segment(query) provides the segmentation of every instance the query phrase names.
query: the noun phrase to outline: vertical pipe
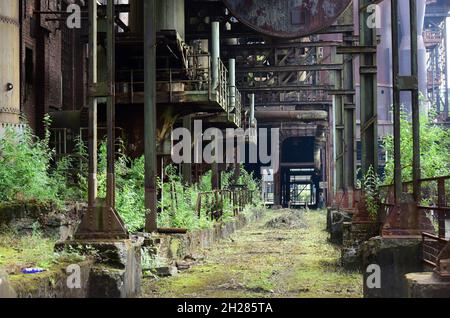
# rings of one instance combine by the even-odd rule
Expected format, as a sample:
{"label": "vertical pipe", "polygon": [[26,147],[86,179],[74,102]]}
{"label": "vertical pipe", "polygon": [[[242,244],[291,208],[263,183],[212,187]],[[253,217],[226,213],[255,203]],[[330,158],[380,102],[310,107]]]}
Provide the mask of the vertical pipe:
{"label": "vertical pipe", "polygon": [[427,51],[424,40],[423,34],[424,30],[425,14],[427,5],[425,0],[417,0],[415,3],[415,15],[411,15],[414,17],[417,17],[416,24],[415,38],[417,41],[417,50],[413,50],[412,52],[417,52],[417,72],[419,88],[419,92],[423,95],[424,100],[420,106],[423,113],[428,113],[427,98],[428,89],[427,86]]}
{"label": "vertical pipe", "polygon": [[[97,98],[91,95],[89,98],[90,107],[89,112],[89,167],[88,190],[88,204],[89,208],[93,208],[97,197]],[[97,0],[90,0],[89,5],[89,71],[89,82],[91,87],[97,84]]]}
{"label": "vertical pipe", "polygon": [[[188,150],[190,151],[189,158],[189,162],[185,162],[182,166],[182,170],[183,180],[186,185],[191,185],[192,183],[192,147]],[[192,136],[192,117],[190,114],[189,116],[185,116],[183,119],[183,128],[188,129]]]}
{"label": "vertical pipe", "polygon": [[[413,191],[415,200],[418,201],[419,199],[420,186],[419,181],[421,179],[420,162],[420,113],[419,90],[418,88],[411,90],[412,102],[412,119],[413,141]],[[418,57],[419,53],[418,38],[418,22],[415,18],[417,15],[417,4],[416,0],[410,0],[410,20],[411,42],[411,75],[418,83],[419,73],[419,68]]]}
{"label": "vertical pipe", "polygon": [[146,231],[150,233],[157,231],[157,195],[156,184],[157,164],[156,141],[156,49],[155,14],[155,0],[146,0],[144,3],[144,65],[145,90],[144,119],[145,125],[144,129],[145,159],[145,207],[147,212],[146,219]]}
{"label": "vertical pipe", "polygon": [[448,58],[448,35],[449,37],[447,19],[445,19],[444,27],[445,27],[444,43],[445,59],[445,70],[444,72],[446,76],[445,85],[445,91],[444,112],[444,120],[447,120],[449,117],[449,87],[450,83],[449,82],[449,78],[450,74],[448,74],[449,70]]}
{"label": "vertical pipe", "polygon": [[249,95],[250,101],[250,113],[249,118],[250,127],[254,127],[255,121],[255,94],[251,94]]}
{"label": "vertical pipe", "polygon": [[399,38],[398,11],[398,0],[392,0],[391,6],[392,26],[392,69],[394,84],[393,102],[394,122],[394,190],[395,202],[398,203],[402,192],[402,176],[401,153],[401,132],[400,128],[401,118],[400,89],[398,86],[398,78],[400,74]]}
{"label": "vertical pipe", "polygon": [[215,21],[213,22],[212,23],[212,37],[211,54],[212,62],[211,60],[212,76],[212,87],[210,87],[214,90],[218,88],[219,83],[219,71],[220,49],[220,23],[216,21]]}
{"label": "vertical pipe", "polygon": [[107,78],[109,91],[109,95],[107,98],[107,191],[106,202],[108,207],[115,208],[115,127],[115,99],[114,95],[115,71],[115,5],[113,0],[108,0],[107,7]]}
{"label": "vertical pipe", "polygon": [[236,71],[235,64],[236,66],[235,59],[230,59],[229,62],[229,86],[230,106],[230,111],[234,111],[236,107],[236,74],[235,69]]}

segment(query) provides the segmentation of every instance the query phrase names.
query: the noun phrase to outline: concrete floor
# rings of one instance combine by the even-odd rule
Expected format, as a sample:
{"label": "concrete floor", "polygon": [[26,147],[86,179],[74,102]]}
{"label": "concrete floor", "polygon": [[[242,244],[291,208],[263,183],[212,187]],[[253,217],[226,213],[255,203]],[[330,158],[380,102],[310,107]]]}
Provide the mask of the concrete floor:
{"label": "concrete floor", "polygon": [[296,228],[267,227],[267,222],[279,217],[291,216],[292,211],[283,210],[281,211],[268,211],[262,219],[238,232],[231,238],[212,249],[201,252],[203,261],[174,277],[159,279],[144,279],[143,297],[177,297],[235,298],[248,297],[266,298],[287,297],[311,297],[315,298],[334,297],[359,298],[363,296],[362,285],[362,275],[358,273],[350,273],[343,271],[339,265],[340,250],[327,242],[328,235],[325,231],[326,216],[325,212],[309,211],[293,211],[299,213]]}

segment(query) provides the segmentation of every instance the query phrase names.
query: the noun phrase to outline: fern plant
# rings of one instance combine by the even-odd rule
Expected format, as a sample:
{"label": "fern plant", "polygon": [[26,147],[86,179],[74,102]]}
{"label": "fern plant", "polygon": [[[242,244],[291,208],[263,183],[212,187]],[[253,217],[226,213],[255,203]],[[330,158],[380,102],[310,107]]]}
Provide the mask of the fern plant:
{"label": "fern plant", "polygon": [[380,206],[380,185],[381,183],[377,173],[373,167],[374,166],[370,166],[362,181],[362,187],[364,194],[366,208],[372,220],[377,220],[378,213]]}

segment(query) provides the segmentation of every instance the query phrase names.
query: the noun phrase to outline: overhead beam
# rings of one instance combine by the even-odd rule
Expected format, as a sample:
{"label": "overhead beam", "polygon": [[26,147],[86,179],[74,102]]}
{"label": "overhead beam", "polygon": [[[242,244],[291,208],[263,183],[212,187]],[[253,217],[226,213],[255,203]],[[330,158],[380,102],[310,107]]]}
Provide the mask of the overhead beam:
{"label": "overhead beam", "polygon": [[300,65],[278,66],[259,66],[253,67],[241,66],[235,71],[238,73],[243,73],[274,72],[272,73],[279,72],[290,72],[313,71],[329,71],[342,70],[343,67],[342,64],[317,64],[313,65]]}

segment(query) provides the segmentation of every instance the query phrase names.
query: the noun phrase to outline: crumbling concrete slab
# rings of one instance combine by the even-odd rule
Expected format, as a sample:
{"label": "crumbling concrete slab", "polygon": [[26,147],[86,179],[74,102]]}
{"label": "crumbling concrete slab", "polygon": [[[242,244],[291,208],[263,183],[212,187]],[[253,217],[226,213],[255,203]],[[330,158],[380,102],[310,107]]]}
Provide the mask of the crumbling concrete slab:
{"label": "crumbling concrete slab", "polygon": [[436,274],[432,273],[410,273],[405,276],[406,284],[406,289],[405,296],[408,298],[450,298],[450,281],[446,281],[439,278]]}
{"label": "crumbling concrete slab", "polygon": [[370,222],[361,223],[353,222],[343,222],[343,239],[341,255],[341,262],[343,267],[348,270],[364,270],[364,267],[362,253],[362,245],[368,240],[379,235],[379,224]]}
{"label": "crumbling concrete slab", "polygon": [[367,298],[405,298],[404,292],[406,285],[405,274],[413,272],[419,272],[423,271],[422,253],[422,240],[418,238],[395,238],[375,237],[366,242],[362,246],[363,269],[367,269],[371,265],[379,265],[380,271],[381,288],[369,288],[366,282],[371,274],[364,270],[364,296]]}

